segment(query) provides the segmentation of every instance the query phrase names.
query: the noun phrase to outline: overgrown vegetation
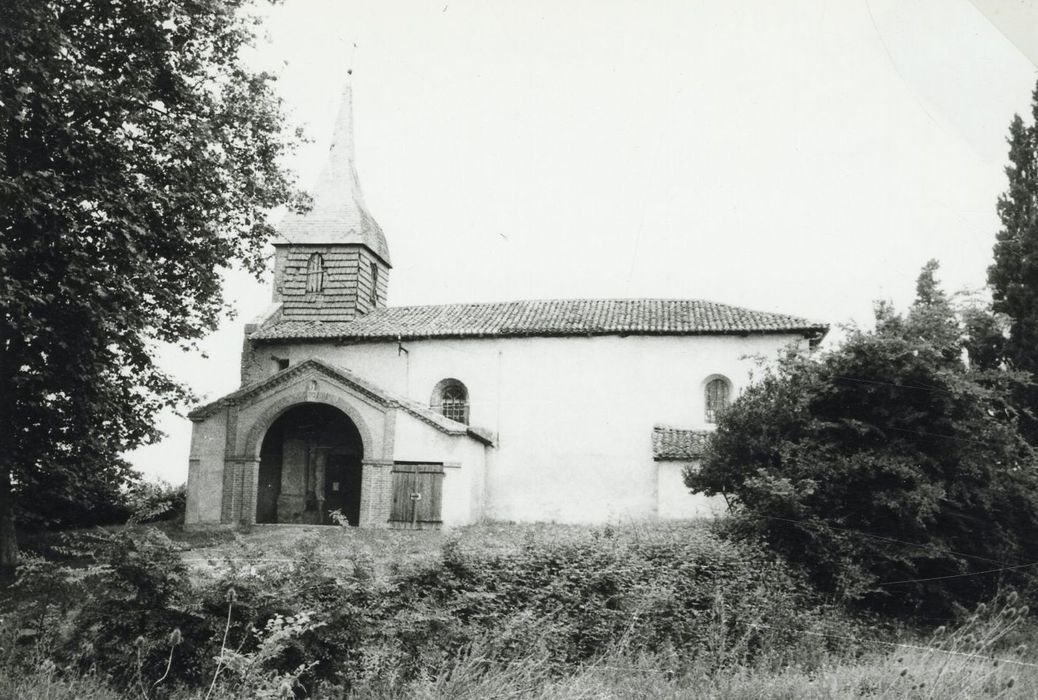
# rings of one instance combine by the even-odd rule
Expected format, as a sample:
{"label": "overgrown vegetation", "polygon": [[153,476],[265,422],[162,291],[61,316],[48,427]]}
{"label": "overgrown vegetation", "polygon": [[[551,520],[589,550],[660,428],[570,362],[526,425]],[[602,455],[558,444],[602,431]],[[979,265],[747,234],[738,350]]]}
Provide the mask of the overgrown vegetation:
{"label": "overgrown vegetation", "polygon": [[613,656],[652,658],[671,674],[711,674],[742,667],[776,668],[819,665],[830,650],[857,645],[842,638],[853,625],[814,597],[803,576],[761,550],[724,541],[701,527],[682,527],[617,529],[553,528],[548,538],[533,531],[506,550],[485,549],[474,539],[450,539],[435,559],[381,574],[368,556],[329,562],[316,539],[302,539],[274,557],[238,548],[205,575],[189,571],[178,545],[156,530],[83,533],[62,549],[69,562],[30,558],[24,563],[4,617],[3,666],[31,673],[50,666],[74,677],[100,670],[110,688],[161,698],[176,689],[216,688],[254,698],[289,687],[312,694],[337,689],[384,693],[445,676],[462,659],[471,673],[534,663],[550,679]]}
{"label": "overgrown vegetation", "polygon": [[90,495],[79,504],[69,504],[43,499],[29,503],[18,503],[16,509],[22,533],[35,534],[50,531],[97,526],[120,525],[128,522],[137,524],[161,521],[182,521],[186,506],[186,484],[174,486],[163,481],[147,481],[135,476],[128,484]]}
{"label": "overgrown vegetation", "polygon": [[278,547],[257,549],[248,536],[220,545],[219,556],[204,564],[188,546],[147,527],[80,533],[58,548],[64,562],[28,557],[0,621],[0,697],[256,698],[269,697],[626,697],[839,697],[862,694],[886,697],[946,697],[967,689],[969,697],[1022,697],[1038,688],[1038,679],[1019,644],[1028,640],[1027,611],[1013,594],[933,635],[898,632],[893,626],[851,620],[812,591],[804,576],[759,548],[724,540],[702,524],[584,528],[558,526],[469,528],[446,538],[440,550],[400,565],[397,533],[360,533],[327,529],[294,537],[283,533]]}
{"label": "overgrown vegetation", "polygon": [[1028,378],[1004,368],[984,370],[962,360],[971,347],[961,317],[934,279],[936,263],[929,263],[919,277],[917,300],[905,316],[882,304],[877,309],[875,331],[852,330],[841,346],[813,358],[791,353],[769,369],[721,417],[700,469],[687,472],[686,483],[696,491],[727,494],[735,507],[734,531],[762,537],[772,548],[805,567],[819,589],[882,611],[946,615],[956,603],[974,604],[991,596],[1006,580],[1020,581],[1031,573],[1023,565],[1038,559],[1038,462],[1018,423],[1025,409],[1013,402],[1014,389]]}

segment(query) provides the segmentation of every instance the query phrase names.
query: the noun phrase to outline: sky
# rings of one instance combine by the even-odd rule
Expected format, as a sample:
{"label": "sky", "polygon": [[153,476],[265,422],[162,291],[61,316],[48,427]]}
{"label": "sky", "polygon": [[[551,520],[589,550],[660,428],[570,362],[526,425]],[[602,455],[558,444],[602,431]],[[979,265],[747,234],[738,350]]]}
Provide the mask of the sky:
{"label": "sky", "polygon": [[[356,164],[368,208],[386,233],[394,266],[389,278],[390,305],[586,297],[700,298],[840,324],[869,325],[877,298],[905,307],[912,300],[916,275],[927,260],[937,258],[946,290],[982,288],[999,224],[994,205],[1005,185],[1006,135],[1013,113],[1029,115],[1038,57],[1038,12],[1029,0],[715,0],[416,1],[287,0],[279,6],[259,8],[263,36],[247,61],[275,73],[290,121],[311,139],[288,163],[304,188],[313,184],[322,165],[347,68],[352,68]],[[270,282],[230,270],[225,290],[237,313],[203,343],[204,355],[165,348],[159,352],[163,366],[209,401],[237,388],[242,326],[270,304]],[[182,483],[187,475],[191,422],[171,414],[161,417],[167,439],[128,455],[146,478]]]}

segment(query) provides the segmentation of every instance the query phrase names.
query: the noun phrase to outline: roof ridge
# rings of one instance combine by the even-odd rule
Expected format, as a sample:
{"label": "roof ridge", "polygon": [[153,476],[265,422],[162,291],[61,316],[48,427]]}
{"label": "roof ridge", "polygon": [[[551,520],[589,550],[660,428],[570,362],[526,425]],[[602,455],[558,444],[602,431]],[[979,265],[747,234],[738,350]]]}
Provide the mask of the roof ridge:
{"label": "roof ridge", "polygon": [[[553,297],[519,298],[502,299],[487,301],[469,301],[449,302],[445,305],[459,304],[496,304],[540,302],[591,301],[701,301],[730,306],[735,305],[728,302],[723,302],[701,297],[643,296],[618,297],[614,296],[583,296],[581,297]],[[443,305],[445,304],[431,304],[435,305]]]}
{"label": "roof ridge", "polygon": [[514,299],[491,301],[475,301],[451,302],[432,304],[408,304],[396,306],[382,307],[379,311],[391,311],[395,309],[436,308],[456,306],[486,306],[524,304],[542,304],[572,302],[665,302],[684,303],[693,302],[774,315],[800,317],[785,312],[771,311],[698,297],[565,297],[557,298]]}

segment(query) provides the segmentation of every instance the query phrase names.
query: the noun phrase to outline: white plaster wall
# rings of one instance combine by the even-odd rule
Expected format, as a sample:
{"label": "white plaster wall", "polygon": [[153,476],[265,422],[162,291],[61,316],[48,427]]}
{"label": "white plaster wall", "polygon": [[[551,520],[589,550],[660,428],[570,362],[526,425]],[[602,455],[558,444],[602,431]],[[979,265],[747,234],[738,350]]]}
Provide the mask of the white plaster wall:
{"label": "white plaster wall", "polygon": [[487,517],[488,507],[486,491],[487,485],[487,475],[493,450],[479,442],[470,439],[465,441],[464,450],[466,455],[462,461],[463,468],[467,468],[471,465],[478,467],[469,471],[469,484],[470,522],[476,522]]}
{"label": "white plaster wall", "polygon": [[711,518],[724,514],[727,510],[727,505],[721,496],[708,497],[702,494],[691,494],[683,479],[683,469],[687,463],[675,461],[661,461],[656,463],[658,471],[657,494],[658,518],[665,519]]}
{"label": "white plaster wall", "polygon": [[221,518],[224,462],[224,450],[226,438],[226,411],[218,411],[204,420],[193,423],[187,489],[188,495],[185,516],[185,524],[219,523]]}
{"label": "white plaster wall", "polygon": [[[736,394],[749,382],[755,354],[772,361],[791,342],[806,351],[807,341],[795,335],[753,336],[615,336],[404,341],[402,353],[397,343],[319,344],[277,345],[278,353],[297,363],[314,356],[344,367],[385,388],[428,405],[434,385],[447,376],[463,381],[469,389],[471,424],[492,430],[499,436],[486,472],[486,516],[498,520],[584,522],[653,517],[658,514],[657,467],[651,456],[651,427],[660,423],[682,428],[704,428],[704,381],[718,373],[730,379]],[[397,437],[397,458],[405,448],[408,441]]]}
{"label": "white plaster wall", "polygon": [[443,462],[445,466],[442,487],[441,516],[445,527],[470,524],[482,515],[482,484],[484,480],[484,451],[481,445],[466,435],[448,435],[434,428],[404,412],[400,412],[396,424],[394,461]]}

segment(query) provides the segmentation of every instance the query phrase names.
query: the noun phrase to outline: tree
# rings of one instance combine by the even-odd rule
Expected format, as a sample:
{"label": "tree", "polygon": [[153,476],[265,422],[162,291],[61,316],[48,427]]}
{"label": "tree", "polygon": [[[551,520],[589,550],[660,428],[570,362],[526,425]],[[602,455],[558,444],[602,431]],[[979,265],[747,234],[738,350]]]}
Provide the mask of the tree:
{"label": "tree", "polygon": [[[997,209],[1002,225],[997,235],[993,263],[988,270],[988,281],[992,291],[993,309],[1008,316],[1010,320],[1008,336],[1001,351],[1002,359],[1011,367],[1038,376],[1038,126],[1025,124],[1019,115],[1015,115],[1010,126],[1009,143],[1009,163],[1005,169],[1009,187],[998,199]],[[1038,409],[1038,387],[1028,385],[1017,392],[1021,401],[1033,411]],[[1038,423],[1029,422],[1027,432],[1032,442],[1038,442]],[[1038,86],[1032,96],[1032,118],[1038,122]]]}
{"label": "tree", "polygon": [[271,229],[265,222],[266,211],[291,200],[292,182],[279,163],[296,141],[285,133],[279,100],[272,93],[272,76],[247,69],[239,54],[253,39],[252,24],[241,12],[246,0],[6,0],[0,4],[0,496],[0,567],[12,568],[18,561],[12,503],[21,497],[71,500],[124,483],[131,471],[119,454],[158,436],[153,419],[158,410],[181,404],[188,392],[156,365],[154,352],[160,343],[177,343],[187,349],[215,326],[226,305],[221,294],[220,270],[238,261],[257,274]]}
{"label": "tree", "polygon": [[920,274],[917,300],[905,316],[879,304],[875,331],[853,331],[841,346],[816,358],[790,354],[752,386],[722,415],[699,469],[686,472],[686,484],[696,492],[725,494],[734,502],[737,529],[762,537],[773,547],[804,566],[823,589],[879,609],[907,608],[946,612],[952,602],[980,599],[992,593],[1001,576],[976,573],[1034,561],[1038,552],[1038,479],[1034,452],[1018,431],[1019,415],[1007,397],[1021,377],[1013,372],[978,369],[962,362],[964,339],[952,305],[934,280],[935,262]]}

